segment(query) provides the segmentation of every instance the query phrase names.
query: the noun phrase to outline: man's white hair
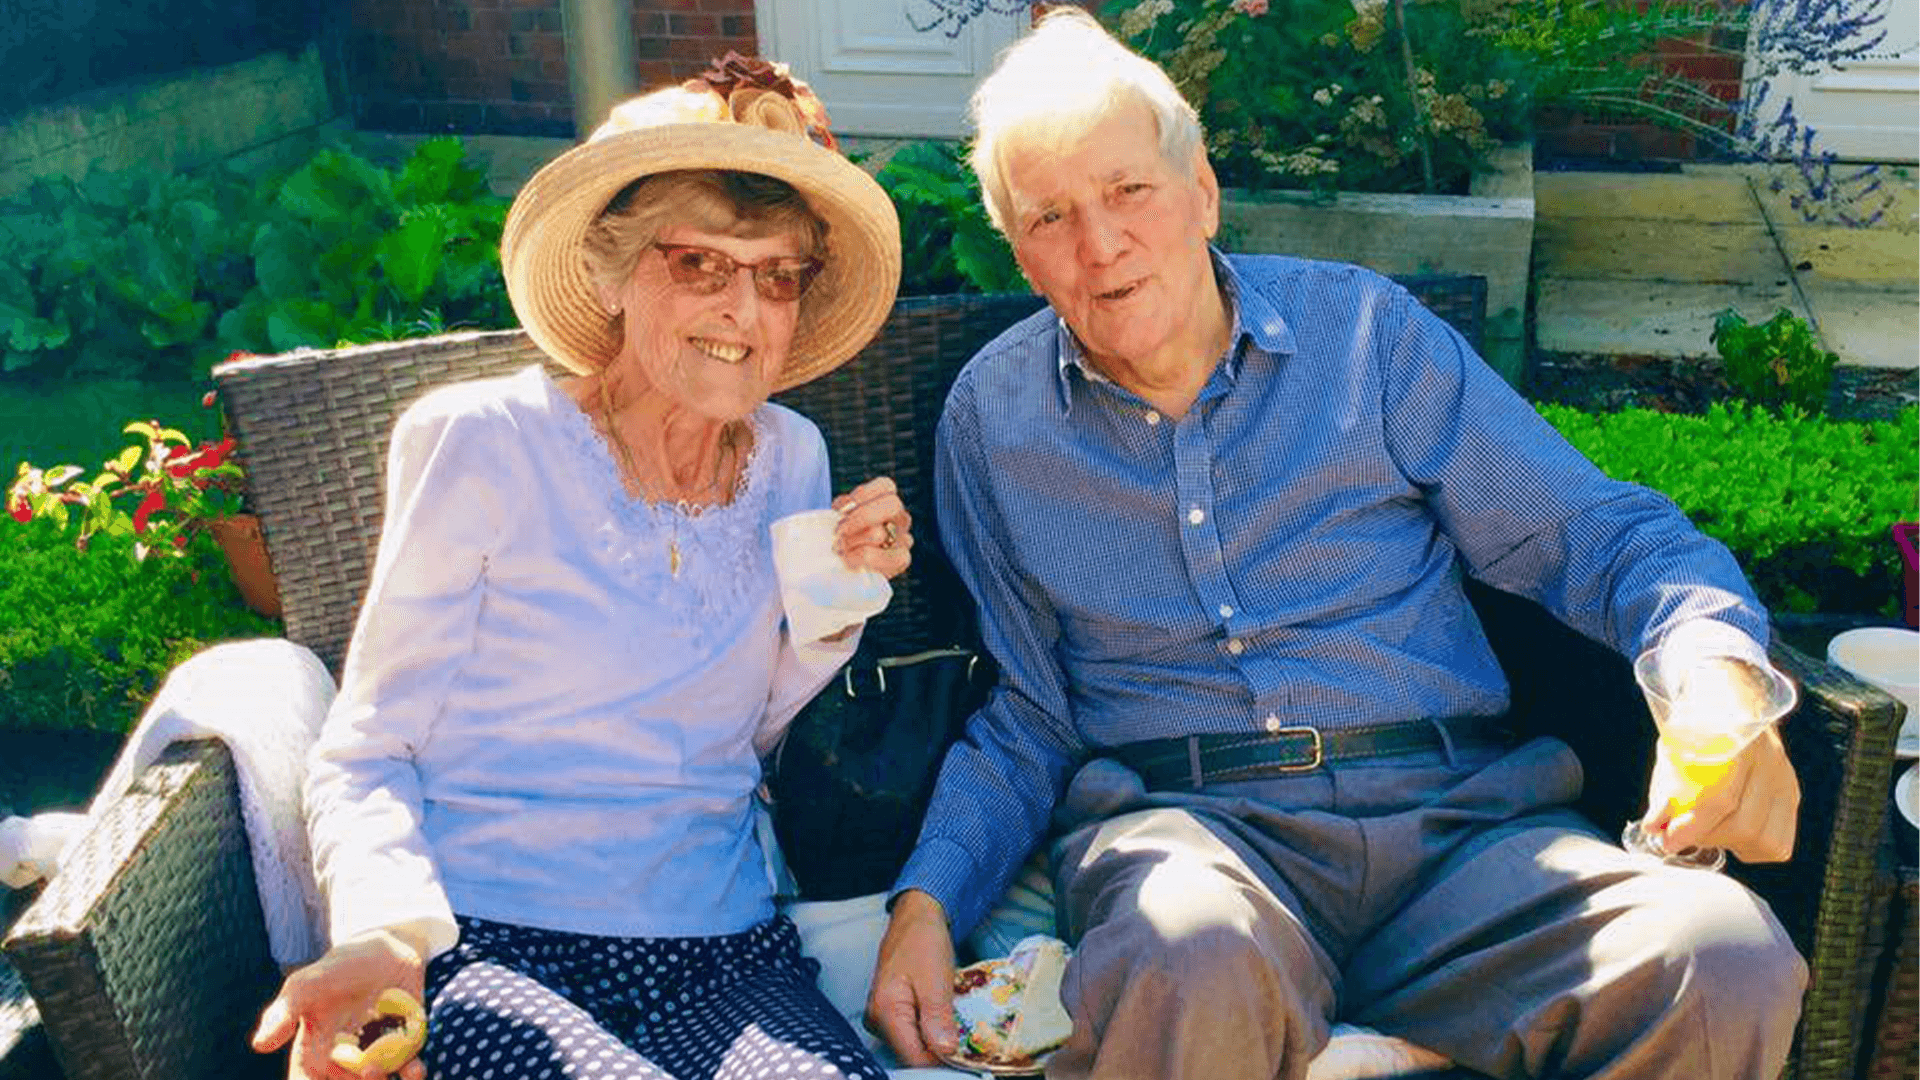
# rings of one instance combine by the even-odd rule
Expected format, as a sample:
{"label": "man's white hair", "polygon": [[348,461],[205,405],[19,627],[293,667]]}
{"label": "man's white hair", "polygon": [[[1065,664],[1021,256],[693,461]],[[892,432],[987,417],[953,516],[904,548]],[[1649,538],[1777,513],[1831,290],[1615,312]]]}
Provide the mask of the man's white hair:
{"label": "man's white hair", "polygon": [[1046,14],[1032,31],[1003,51],[994,69],[975,90],[969,109],[976,135],[970,161],[980,183],[989,216],[1001,233],[1011,235],[1013,212],[1004,159],[1009,147],[1018,144],[1059,149],[1070,145],[1115,112],[1131,104],[1145,105],[1156,121],[1162,158],[1179,168],[1187,168],[1203,134],[1195,112],[1162,69],[1115,40],[1088,12],[1064,6]]}

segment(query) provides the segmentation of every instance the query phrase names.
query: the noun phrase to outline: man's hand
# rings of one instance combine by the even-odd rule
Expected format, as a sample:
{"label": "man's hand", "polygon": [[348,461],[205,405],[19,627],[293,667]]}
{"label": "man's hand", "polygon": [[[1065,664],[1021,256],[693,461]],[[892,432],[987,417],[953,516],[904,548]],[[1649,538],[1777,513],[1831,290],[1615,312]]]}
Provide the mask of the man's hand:
{"label": "man's hand", "polygon": [[1718,846],[1750,864],[1786,861],[1792,854],[1796,835],[1800,790],[1796,775],[1777,730],[1768,729],[1747,746],[1721,778],[1703,789],[1691,810],[1669,818],[1667,803],[1679,786],[1664,755],[1656,757],[1649,793],[1650,810],[1642,824],[1672,851],[1699,846]]}
{"label": "man's hand", "polygon": [[[365,1080],[384,1075],[370,1064],[359,1077],[329,1058],[339,1033],[357,1033],[383,990],[396,986],[423,1001],[424,973],[423,944],[402,933],[382,930],[337,945],[316,961],[288,975],[278,996],[267,1006],[251,1043],[257,1052],[272,1052],[292,1039],[293,1047],[288,1070],[289,1080]],[[417,1056],[397,1072],[405,1080],[425,1080],[425,1068]]]}
{"label": "man's hand", "polygon": [[907,890],[895,901],[886,933],[881,943],[866,1011],[866,1026],[883,1038],[906,1066],[926,1066],[938,1064],[937,1055],[953,1053],[959,1044],[953,1016],[954,951],[945,913],[938,901],[920,890]]}
{"label": "man's hand", "polygon": [[[1671,814],[1671,799],[1685,788],[1666,753],[1657,754],[1649,787],[1649,810],[1641,825],[1672,851],[1699,846],[1721,847],[1748,863],[1780,862],[1791,856],[1795,840],[1800,792],[1796,774],[1776,728],[1769,725],[1748,743],[1726,770],[1702,787],[1689,810]],[[1688,674],[1668,722],[1726,731],[1766,715],[1768,673],[1727,658],[1712,658]]]}

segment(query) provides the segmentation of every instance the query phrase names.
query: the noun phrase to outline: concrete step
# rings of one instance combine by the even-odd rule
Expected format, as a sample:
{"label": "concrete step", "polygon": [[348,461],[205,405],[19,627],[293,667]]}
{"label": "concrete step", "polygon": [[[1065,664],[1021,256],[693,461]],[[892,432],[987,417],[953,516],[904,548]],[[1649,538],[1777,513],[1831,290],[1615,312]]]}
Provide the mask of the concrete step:
{"label": "concrete step", "polygon": [[1912,171],[1889,167],[1880,171],[1890,205],[1872,228],[1854,228],[1807,220],[1773,184],[1781,166],[1689,166],[1674,174],[1537,172],[1535,179],[1537,214],[1532,273],[1535,348],[1544,352],[1676,358],[1713,357],[1709,336],[1715,313],[1731,306],[1751,321],[1765,320],[1781,307],[1810,320],[1823,343],[1851,367],[1915,370],[1920,367],[1920,198]]}

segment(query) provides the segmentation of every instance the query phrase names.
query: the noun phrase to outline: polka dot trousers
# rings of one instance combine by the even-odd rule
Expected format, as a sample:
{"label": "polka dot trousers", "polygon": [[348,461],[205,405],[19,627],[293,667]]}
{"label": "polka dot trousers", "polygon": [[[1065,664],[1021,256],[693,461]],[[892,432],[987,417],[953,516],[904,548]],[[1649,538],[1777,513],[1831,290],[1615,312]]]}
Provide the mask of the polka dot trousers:
{"label": "polka dot trousers", "polygon": [[423,1056],[432,1080],[578,1078],[597,1080],[767,1080],[830,1078],[884,1079],[885,1073],[817,987],[818,963],[800,954],[798,934],[790,920],[782,916],[740,934],[703,938],[622,938],[563,933],[461,917],[459,944],[431,962],[427,974],[430,1037]]}

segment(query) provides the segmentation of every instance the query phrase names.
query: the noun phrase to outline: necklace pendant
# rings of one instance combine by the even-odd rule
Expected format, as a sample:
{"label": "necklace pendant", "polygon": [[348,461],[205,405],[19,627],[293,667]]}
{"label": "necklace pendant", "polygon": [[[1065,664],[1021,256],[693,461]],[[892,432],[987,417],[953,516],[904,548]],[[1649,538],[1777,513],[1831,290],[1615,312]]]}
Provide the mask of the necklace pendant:
{"label": "necklace pendant", "polygon": [[669,540],[669,564],[671,576],[677,579],[681,570],[682,560],[681,552],[676,537]]}

